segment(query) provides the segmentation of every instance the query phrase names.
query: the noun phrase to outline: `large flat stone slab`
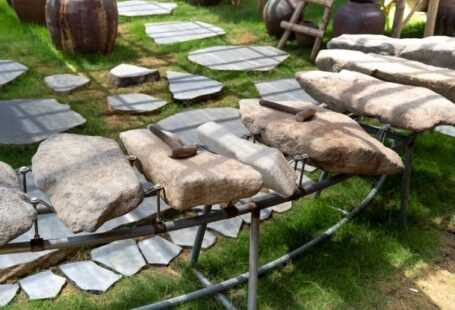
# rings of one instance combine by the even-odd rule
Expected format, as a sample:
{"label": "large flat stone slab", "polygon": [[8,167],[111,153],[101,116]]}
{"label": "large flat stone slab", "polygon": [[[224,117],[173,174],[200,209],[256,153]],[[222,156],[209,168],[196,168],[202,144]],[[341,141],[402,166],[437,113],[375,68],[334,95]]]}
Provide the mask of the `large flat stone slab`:
{"label": "large flat stone slab", "polygon": [[109,76],[110,80],[115,86],[120,87],[124,87],[142,84],[149,81],[155,81],[160,79],[160,72],[156,69],[151,69],[139,66],[128,64],[121,64],[110,70],[110,74]]}
{"label": "large flat stone slab", "polygon": [[445,97],[455,103],[455,70],[441,68],[402,58],[392,56],[373,54],[366,54],[360,51],[331,49],[332,50],[324,50],[319,53],[316,62],[319,69],[326,71],[338,72],[344,70],[348,70],[360,72],[386,81],[409,85],[425,87]]}
{"label": "large flat stone slab", "polygon": [[403,164],[400,156],[390,149],[384,146],[377,140],[365,132],[359,124],[346,115],[334,112],[303,102],[291,102],[285,103],[295,108],[302,109],[310,106],[316,109],[316,113],[311,119],[304,122],[297,122],[294,115],[271,109],[260,105],[258,99],[240,100],[240,109],[242,120],[251,132],[259,134],[262,142],[269,146],[278,148],[283,153],[292,156],[307,154],[310,158],[309,163],[326,171],[333,172],[355,174],[380,175],[397,173],[403,169]]}
{"label": "large flat stone slab", "polygon": [[166,15],[171,13],[173,9],[177,7],[176,3],[155,2],[151,1],[139,1],[133,0],[131,1],[125,1],[117,2],[118,10],[119,15],[124,16],[132,17],[139,16],[162,15]]}
{"label": "large flat stone slab", "polygon": [[209,223],[207,226],[208,228],[213,230],[227,237],[233,238],[237,238],[240,232],[243,222],[242,218],[238,217],[234,218],[226,219],[215,222]]}
{"label": "large flat stone slab", "polygon": [[271,189],[286,197],[291,196],[294,192],[296,175],[293,169],[288,163],[286,159],[280,151],[261,144],[257,144],[238,137],[232,133],[226,128],[214,122],[208,122],[198,128],[199,140],[211,151],[224,156],[232,158],[252,167],[262,174],[264,182],[264,187]]}
{"label": "large flat stone slab", "polygon": [[13,81],[21,75],[27,72],[28,68],[21,64],[12,60],[4,60],[0,59],[0,87],[9,83]]}
{"label": "large flat stone slab", "polygon": [[425,63],[431,65],[446,68],[455,69],[455,38],[444,36],[433,36],[420,39],[398,39],[380,35],[343,35],[331,40],[328,44],[328,49],[347,49],[363,51],[363,52],[389,55],[393,55]]}
{"label": "large flat stone slab", "polygon": [[240,137],[250,133],[243,124],[240,119],[239,110],[234,108],[208,108],[206,109],[191,109],[180,112],[157,123],[162,128],[167,131],[171,132],[179,137],[182,142],[186,144],[196,144],[200,143],[198,139],[197,130],[198,127],[207,122],[212,121],[224,126],[236,135]]}
{"label": "large flat stone slab", "polygon": [[170,21],[172,22],[152,23],[145,24],[145,28],[146,34],[154,40],[158,44],[171,44],[201,39],[225,34],[224,30],[216,26],[198,21]]}
{"label": "large flat stone slab", "polygon": [[149,264],[154,265],[168,265],[173,259],[179,255],[182,250],[181,247],[159,236],[143,240],[138,243],[139,248]]}
{"label": "large flat stone slab", "polygon": [[59,74],[50,76],[44,78],[44,80],[47,86],[57,94],[62,95],[69,94],[85,86],[90,83],[90,79],[83,76],[71,74]]}
{"label": "large flat stone slab", "polygon": [[131,276],[135,274],[146,265],[146,263],[134,239],[130,239],[126,240],[116,241],[101,247],[95,249],[91,251],[91,258],[92,260],[112,269],[125,276]]}
{"label": "large flat stone slab", "polygon": [[153,97],[149,95],[138,93],[127,93],[129,94],[124,94],[112,96],[107,97],[108,104],[112,110],[117,111],[127,112],[134,113],[149,113],[160,109],[168,103],[166,101],[158,98]]}
{"label": "large flat stone slab", "polygon": [[439,125],[455,125],[455,105],[450,101],[436,93],[426,88],[406,85],[382,81],[373,77],[357,72],[344,70],[339,73],[316,71],[300,72],[296,74],[297,79],[304,89],[320,102],[328,104],[331,109],[341,112],[350,112],[362,116],[374,117],[385,123],[396,127],[419,131],[429,130]]}
{"label": "large flat stone slab", "polygon": [[58,276],[53,273],[49,271],[44,271],[20,280],[19,283],[22,289],[26,294],[30,300],[51,299],[57,297],[66,282],[65,278]]}
{"label": "large flat stone slab", "polygon": [[167,74],[167,78],[169,83],[169,87],[174,99],[185,102],[193,102],[197,100],[205,99],[209,97],[218,95],[222,90],[224,86],[223,84],[217,81],[208,78],[203,76],[180,72],[168,71]]}
{"label": "large flat stone slab", "polygon": [[95,293],[102,293],[108,290],[115,283],[123,277],[113,272],[99,266],[91,261],[81,261],[83,262],[67,263],[69,264],[60,265],[59,268],[70,281],[75,284],[75,286],[82,290]]}
{"label": "large flat stone slab", "polygon": [[2,307],[8,305],[16,295],[20,287],[16,284],[6,284],[4,285],[0,285],[0,307]]}
{"label": "large flat stone slab", "polygon": [[[198,229],[198,227],[192,227],[188,228],[174,231],[168,233],[173,243],[185,247],[193,247],[194,243]],[[206,230],[202,244],[202,249],[206,249],[214,245],[216,241],[216,236],[210,232]]]}
{"label": "large flat stone slab", "polygon": [[435,130],[446,135],[450,136],[455,137],[455,126],[437,126]]}
{"label": "large flat stone slab", "polygon": [[216,46],[194,51],[189,54],[188,59],[193,62],[209,68],[213,70],[234,71],[269,71],[276,67],[289,57],[289,56],[286,52],[270,46]]}
{"label": "large flat stone slab", "polygon": [[32,165],[37,186],[48,195],[54,209],[61,220],[75,233],[83,231],[93,232],[107,221],[125,214],[136,208],[142,202],[144,193],[139,179],[120,148],[115,141],[107,138],[67,134],[59,134],[51,137],[41,144],[32,159]]}
{"label": "large flat stone slab", "polygon": [[79,114],[71,110],[69,105],[59,104],[55,99],[20,99],[16,100],[0,100],[0,145],[23,145],[36,143],[41,141],[53,134],[66,131],[72,128],[85,124],[86,120]]}
{"label": "large flat stone slab", "polygon": [[164,186],[167,202],[174,209],[189,209],[195,206],[220,203],[226,203],[254,195],[262,186],[262,176],[255,170],[234,160],[202,150],[196,156],[184,159],[173,159],[168,156],[171,152],[170,147],[147,129],[139,129],[121,133],[120,137],[128,152],[137,156],[139,162],[144,174],[152,183]]}
{"label": "large flat stone slab", "polygon": [[288,101],[305,101],[317,104],[319,103],[306,93],[294,78],[285,78],[281,79],[267,80],[254,81],[255,86],[259,93],[261,98],[264,99],[275,102]]}

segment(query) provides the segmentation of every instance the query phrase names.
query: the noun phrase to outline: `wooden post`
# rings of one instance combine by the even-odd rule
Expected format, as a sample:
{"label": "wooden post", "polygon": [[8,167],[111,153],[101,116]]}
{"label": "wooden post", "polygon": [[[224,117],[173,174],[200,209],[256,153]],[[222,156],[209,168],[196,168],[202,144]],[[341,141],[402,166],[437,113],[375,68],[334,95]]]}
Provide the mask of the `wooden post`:
{"label": "wooden post", "polygon": [[[297,22],[300,17],[301,16],[306,4],[305,3],[303,0],[300,0],[289,22],[292,24],[298,23]],[[280,49],[284,47],[292,32],[293,31],[286,29],[278,45],[279,50]]]}
{"label": "wooden post", "polygon": [[427,13],[427,20],[424,33],[424,37],[433,36],[435,27],[436,19],[439,6],[439,0],[430,0],[429,3]]}
{"label": "wooden post", "polygon": [[400,38],[402,28],[402,24],[405,7],[405,0],[396,0],[396,7],[395,11],[393,24],[392,29],[392,37],[396,38]]}

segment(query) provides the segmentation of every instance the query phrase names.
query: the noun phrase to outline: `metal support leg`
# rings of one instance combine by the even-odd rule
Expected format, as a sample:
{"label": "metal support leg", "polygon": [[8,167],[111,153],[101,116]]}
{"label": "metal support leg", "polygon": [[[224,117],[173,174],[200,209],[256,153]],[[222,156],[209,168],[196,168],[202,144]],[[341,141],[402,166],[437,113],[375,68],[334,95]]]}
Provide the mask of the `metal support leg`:
{"label": "metal support leg", "polygon": [[[203,224],[198,227],[198,229],[197,234],[195,240],[192,251],[190,263],[190,266],[194,266],[197,263],[200,252],[204,237],[207,228],[207,224]],[[204,206],[203,214],[204,216],[209,214],[210,213],[212,209],[212,205],[208,205]]]}
{"label": "metal support leg", "polygon": [[28,192],[27,185],[27,172],[28,174],[31,170],[31,169],[25,166],[19,169],[19,173],[21,174],[22,178],[22,188],[24,193],[26,193]]}
{"label": "metal support leg", "polygon": [[405,226],[407,222],[407,215],[409,203],[409,198],[411,182],[412,169],[413,153],[415,138],[410,143],[406,145],[405,154],[405,168],[403,172],[402,190],[401,195],[401,199],[400,220],[402,225]]}
{"label": "metal support leg", "polygon": [[257,292],[258,288],[259,252],[259,246],[260,224],[260,209],[256,209],[251,212],[250,237],[250,243],[249,266],[249,274],[248,297],[248,310],[257,310]]}
{"label": "metal support leg", "polygon": [[[320,176],[319,181],[322,181],[328,178],[328,172],[324,171],[323,170]],[[313,193],[312,197],[314,198],[318,198],[320,195],[321,191],[316,191],[318,192]]]}

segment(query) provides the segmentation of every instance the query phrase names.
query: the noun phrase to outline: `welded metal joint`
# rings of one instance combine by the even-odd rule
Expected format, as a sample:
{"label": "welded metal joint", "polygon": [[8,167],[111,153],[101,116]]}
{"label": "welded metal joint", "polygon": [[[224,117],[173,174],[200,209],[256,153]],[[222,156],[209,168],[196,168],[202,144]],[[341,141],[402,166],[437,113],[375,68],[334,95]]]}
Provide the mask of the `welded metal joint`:
{"label": "welded metal joint", "polygon": [[137,156],[133,155],[128,155],[127,158],[132,168],[133,166],[134,168],[135,163],[137,159]]}
{"label": "welded metal joint", "polygon": [[27,193],[27,174],[32,171],[31,170],[29,167],[24,166],[19,169],[19,173],[21,174],[22,182],[23,192],[26,193]]}

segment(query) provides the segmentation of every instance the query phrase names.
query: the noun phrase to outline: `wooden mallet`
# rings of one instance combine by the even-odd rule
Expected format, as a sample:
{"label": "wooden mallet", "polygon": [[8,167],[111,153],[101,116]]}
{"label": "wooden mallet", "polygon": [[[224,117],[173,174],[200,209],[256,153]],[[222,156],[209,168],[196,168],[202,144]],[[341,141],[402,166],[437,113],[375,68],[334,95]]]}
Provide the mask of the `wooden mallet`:
{"label": "wooden mallet", "polygon": [[169,132],[164,131],[156,125],[150,125],[148,129],[171,148],[171,153],[170,157],[174,159],[183,159],[191,157],[196,156],[198,151],[196,145],[184,145],[178,137],[173,134]]}
{"label": "wooden mallet", "polygon": [[303,122],[309,119],[315,115],[316,111],[316,109],[309,107],[301,109],[296,108],[281,104],[272,101],[261,99],[259,102],[261,106],[265,106],[266,107],[284,112],[295,115],[295,118],[297,122]]}

